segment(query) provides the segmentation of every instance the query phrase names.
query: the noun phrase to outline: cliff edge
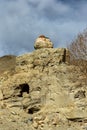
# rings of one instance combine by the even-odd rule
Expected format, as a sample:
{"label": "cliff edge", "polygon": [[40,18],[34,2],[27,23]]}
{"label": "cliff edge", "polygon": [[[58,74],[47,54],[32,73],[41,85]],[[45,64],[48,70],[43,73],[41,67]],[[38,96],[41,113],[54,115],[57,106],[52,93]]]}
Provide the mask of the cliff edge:
{"label": "cliff edge", "polygon": [[[80,72],[79,74],[79,68],[73,65],[69,65],[69,51],[65,48],[53,48],[53,43],[49,40],[45,40],[46,37],[42,36],[38,37],[45,41],[47,41],[43,43],[44,47],[42,47],[42,43],[40,43],[38,48],[38,43],[36,41],[34,45],[36,50],[30,53],[25,54],[20,56],[15,56],[8,58],[9,56],[0,59],[0,63],[1,67],[0,70],[1,74],[0,79],[0,130],[11,130],[9,129],[18,130],[30,130],[28,129],[34,130],[38,129],[39,130],[74,130],[82,130],[87,128],[86,126],[87,120],[87,99],[86,95],[87,91],[87,86],[85,82],[84,83],[85,76],[84,78]],[[6,65],[5,63],[3,68],[2,64],[7,60]],[[47,46],[44,45],[47,43]]]}

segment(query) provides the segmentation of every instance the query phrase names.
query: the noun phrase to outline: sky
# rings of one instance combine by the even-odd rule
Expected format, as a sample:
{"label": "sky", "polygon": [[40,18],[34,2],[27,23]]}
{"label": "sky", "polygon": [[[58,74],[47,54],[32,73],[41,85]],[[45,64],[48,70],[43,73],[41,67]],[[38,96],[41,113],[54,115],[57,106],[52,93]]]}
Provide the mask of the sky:
{"label": "sky", "polygon": [[11,54],[14,55],[20,55],[24,53],[31,52],[34,50],[34,43],[36,39],[39,35],[45,35],[45,36],[50,38],[56,48],[59,47],[65,47],[73,41],[77,35],[87,28],[87,0],[0,0],[0,56]]}

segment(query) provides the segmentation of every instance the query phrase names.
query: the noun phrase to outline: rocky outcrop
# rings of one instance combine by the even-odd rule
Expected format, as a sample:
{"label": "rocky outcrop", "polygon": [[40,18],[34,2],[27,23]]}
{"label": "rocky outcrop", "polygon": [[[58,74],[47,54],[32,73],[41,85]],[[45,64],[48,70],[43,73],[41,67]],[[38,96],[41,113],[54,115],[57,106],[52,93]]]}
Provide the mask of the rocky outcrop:
{"label": "rocky outcrop", "polygon": [[[32,104],[30,100],[31,99],[34,105],[35,105],[34,101],[37,103],[36,106],[41,106],[41,104],[43,104],[42,100],[47,100],[41,98],[45,98],[46,91],[48,91],[48,88],[44,88],[44,86],[47,86],[46,83],[49,82],[50,85],[50,81],[47,80],[49,79],[50,80],[50,76],[48,76],[49,71],[51,71],[51,68],[54,68],[60,65],[60,64],[67,63],[66,58],[66,49],[51,49],[45,48],[43,49],[39,49],[35,51],[30,54],[27,54],[22,56],[16,57],[15,76],[13,73],[13,77],[11,74],[12,79],[10,81],[10,78],[7,78],[5,82],[3,82],[3,86],[5,87],[1,87],[1,89],[4,101],[6,99],[10,100],[9,101],[9,103],[17,99],[17,101],[15,103],[19,104],[19,106],[27,109],[27,111],[31,111],[30,105],[31,106],[32,106],[32,111],[36,111],[36,109],[39,110],[39,108],[37,108],[31,105],[29,104]],[[43,81],[43,74],[45,74],[47,79],[46,79],[45,83],[41,83],[41,87],[40,85],[41,79],[41,76]],[[37,96],[29,93],[34,89],[36,89],[34,93],[34,94],[38,95]],[[24,100],[21,105],[20,100],[22,97]],[[36,77],[38,77],[40,78],[40,82],[36,81],[37,78]],[[35,78],[34,81],[33,81],[34,84],[31,83],[33,78]],[[44,91],[43,95],[41,95],[41,91]],[[26,106],[25,100],[25,96],[26,98],[27,105]],[[37,82],[37,87],[36,87],[35,83],[34,82]],[[37,97],[39,98],[37,100],[35,99]],[[11,105],[14,106],[14,103]],[[34,96],[36,97],[34,99]],[[6,75],[7,77],[7,72]],[[9,77],[9,72],[8,75]],[[31,98],[29,98],[30,96]],[[34,76],[35,74],[35,77]],[[56,83],[56,80],[55,81]],[[7,87],[8,86],[10,87]],[[44,97],[41,97],[42,96]],[[2,97],[1,98],[2,100]],[[16,107],[16,104],[15,105]]]}
{"label": "rocky outcrop", "polygon": [[87,118],[87,107],[86,109],[87,103],[87,96],[86,98],[87,89],[86,85],[84,81],[85,77],[84,78],[80,72],[79,74],[79,69],[75,66],[69,64],[69,53],[67,49],[63,48],[45,48],[41,47],[43,48],[37,49],[31,53],[26,54],[19,56],[16,57],[14,61],[16,61],[15,64],[15,70],[12,74],[11,69],[5,69],[0,77],[0,130],[5,130],[3,129],[10,130],[11,128],[14,130],[18,129],[19,130],[25,129],[26,130],[30,129],[33,130],[45,130],[49,129],[54,130],[58,129],[59,130],[82,130],[86,128]]}
{"label": "rocky outcrop", "polygon": [[35,49],[46,48],[53,48],[53,44],[48,37],[43,36],[45,35],[40,35],[36,40],[34,46]]}

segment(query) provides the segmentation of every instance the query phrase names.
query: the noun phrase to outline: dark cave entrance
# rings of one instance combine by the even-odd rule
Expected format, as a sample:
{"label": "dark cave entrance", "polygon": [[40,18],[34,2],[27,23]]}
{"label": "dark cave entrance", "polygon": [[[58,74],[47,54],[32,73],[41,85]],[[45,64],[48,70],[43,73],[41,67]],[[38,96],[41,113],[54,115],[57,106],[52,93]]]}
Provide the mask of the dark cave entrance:
{"label": "dark cave entrance", "polygon": [[41,109],[37,107],[33,107],[29,109],[28,112],[29,114],[33,114],[39,111]]}
{"label": "dark cave entrance", "polygon": [[17,96],[22,97],[23,97],[23,93],[26,92],[28,95],[29,93],[29,89],[30,91],[29,85],[26,83],[22,84],[19,85],[20,90],[20,94]]}

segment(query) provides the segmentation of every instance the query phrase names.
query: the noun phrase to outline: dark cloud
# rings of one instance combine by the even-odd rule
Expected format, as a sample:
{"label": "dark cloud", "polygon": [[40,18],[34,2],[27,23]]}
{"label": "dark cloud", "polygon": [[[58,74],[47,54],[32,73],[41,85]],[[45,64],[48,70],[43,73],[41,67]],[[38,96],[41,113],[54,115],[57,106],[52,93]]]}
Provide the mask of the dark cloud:
{"label": "dark cloud", "polygon": [[77,1],[73,0],[69,1],[70,0],[0,0],[0,55],[11,54],[20,54],[26,52],[32,51],[33,50],[33,46],[35,39],[39,36],[37,35],[43,34],[49,37],[53,42],[56,48],[57,47],[66,47],[68,43],[70,43],[75,36],[84,29],[86,28],[86,23],[87,19],[86,15],[87,9],[87,2],[84,0],[80,1],[82,0]]}

